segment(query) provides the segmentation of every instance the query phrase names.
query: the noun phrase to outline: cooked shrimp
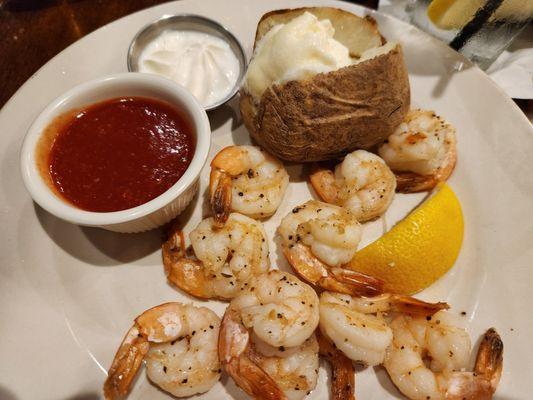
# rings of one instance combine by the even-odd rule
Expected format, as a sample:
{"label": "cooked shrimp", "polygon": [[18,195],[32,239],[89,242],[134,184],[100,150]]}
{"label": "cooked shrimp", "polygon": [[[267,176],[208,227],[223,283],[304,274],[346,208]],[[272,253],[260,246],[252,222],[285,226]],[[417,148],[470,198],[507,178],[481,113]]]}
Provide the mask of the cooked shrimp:
{"label": "cooked shrimp", "polygon": [[231,306],[239,311],[242,320],[245,327],[252,330],[255,335],[268,344],[275,347],[289,347],[301,345],[314,331],[318,325],[319,315],[318,307],[319,303],[317,294],[310,286],[301,281],[292,274],[276,270],[255,276],[249,283],[249,287],[231,302]]}
{"label": "cooked shrimp", "polygon": [[282,240],[283,251],[290,264],[303,279],[312,284],[328,290],[350,294],[365,295],[373,295],[381,293],[383,284],[380,280],[340,267],[352,259],[357,249],[361,236],[361,226],[349,211],[337,206],[313,200],[294,208],[282,221],[278,230]]}
{"label": "cooked shrimp", "polygon": [[135,319],[134,325],[128,332],[116,354],[104,385],[104,397],[110,400],[124,398],[129,392],[131,385],[144,359],[147,369],[147,375],[151,382],[174,396],[183,397],[206,392],[219,380],[221,371],[217,351],[217,343],[221,319],[212,311],[206,308],[178,303],[166,303],[147,310]]}
{"label": "cooked shrimp", "polygon": [[[494,329],[488,329],[479,348],[473,372],[465,372],[471,349],[470,339],[466,331],[456,325],[452,316],[444,310],[437,313],[431,318],[399,316],[392,321],[393,342],[387,352],[384,365],[392,380],[401,392],[410,399],[455,400],[464,399],[475,400],[490,399],[495,391],[501,375],[503,355],[503,343]],[[428,365],[426,358],[430,360]]]}
{"label": "cooked shrimp", "polygon": [[283,347],[273,347],[264,343],[257,339],[253,342],[256,350],[256,364],[270,376],[283,392],[288,400],[299,400],[303,398],[315,388],[318,379],[319,357],[319,346],[314,334],[301,345],[287,348]]}
{"label": "cooked shrimp", "polygon": [[286,398],[282,390],[276,383],[257,363],[257,353],[254,349],[248,329],[242,323],[237,310],[233,309],[230,304],[226,310],[221,326],[218,345],[219,358],[226,371],[234,380],[238,386],[255,399],[260,400],[285,400]]}
{"label": "cooked shrimp", "polygon": [[354,389],[355,391],[355,370],[352,361],[348,358],[317,329],[316,334],[319,346],[319,354],[325,358],[330,363],[332,374],[331,383],[332,400],[355,400]]}
{"label": "cooked shrimp", "polygon": [[186,256],[185,246],[182,232],[176,228],[162,247],[163,261],[167,277],[170,282],[191,295],[202,298],[210,298],[231,299],[245,288],[249,279],[256,274],[268,271],[270,265],[268,255],[268,244],[265,231],[261,223],[238,213],[232,213],[223,227],[219,229],[215,227],[215,223],[213,218],[204,219],[190,234],[191,244],[197,259]]}
{"label": "cooked shrimp", "polygon": [[274,214],[281,202],[289,181],[289,177],[282,163],[278,160],[261,149],[254,146],[230,146],[221,150],[211,162],[210,189],[210,196],[215,222],[219,227],[225,223],[231,211],[235,211],[253,218],[264,218]]}
{"label": "cooked shrimp", "polygon": [[393,334],[381,313],[392,311],[397,312],[427,315],[431,315],[448,306],[444,303],[431,304],[406,296],[387,294],[370,298],[358,298],[343,294],[325,292],[320,295],[320,329],[325,336],[334,343],[339,350],[352,360],[371,366],[381,364],[384,359],[387,349],[391,343]]}
{"label": "cooked shrimp", "polygon": [[357,150],[345,156],[342,162],[336,166],[334,172],[326,168],[318,167],[311,173],[310,180],[313,187],[321,199],[326,202],[344,207],[360,222],[371,220],[385,213],[393,199],[396,187],[396,180],[394,174],[380,157],[364,150]]}
{"label": "cooked shrimp", "polygon": [[405,120],[379,149],[379,154],[396,174],[398,186],[397,190],[405,193],[429,190],[435,187],[437,183],[447,180],[454,168],[457,161],[455,128],[432,111],[416,109],[409,112]]}
{"label": "cooked shrimp", "polygon": [[318,347],[313,335],[318,323],[318,298],[313,289],[290,274],[275,270],[256,276],[251,280],[247,289],[230,303],[223,318],[219,340],[219,357],[227,372],[245,392],[257,399],[300,399],[315,386],[318,364]]}

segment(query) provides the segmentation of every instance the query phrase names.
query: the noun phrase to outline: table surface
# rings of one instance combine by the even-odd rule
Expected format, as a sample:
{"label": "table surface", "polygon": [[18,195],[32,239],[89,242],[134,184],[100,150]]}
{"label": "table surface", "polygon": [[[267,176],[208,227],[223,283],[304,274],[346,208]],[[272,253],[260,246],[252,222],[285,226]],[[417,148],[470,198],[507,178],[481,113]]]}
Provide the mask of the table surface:
{"label": "table surface", "polygon": [[[169,0],[0,0],[0,55],[0,109],[22,84],[35,72],[50,59],[72,43],[94,30],[116,19],[144,8],[163,3]],[[530,116],[533,112],[533,101],[521,100],[516,100],[517,104]],[[352,2],[376,8],[379,0],[352,0]]]}

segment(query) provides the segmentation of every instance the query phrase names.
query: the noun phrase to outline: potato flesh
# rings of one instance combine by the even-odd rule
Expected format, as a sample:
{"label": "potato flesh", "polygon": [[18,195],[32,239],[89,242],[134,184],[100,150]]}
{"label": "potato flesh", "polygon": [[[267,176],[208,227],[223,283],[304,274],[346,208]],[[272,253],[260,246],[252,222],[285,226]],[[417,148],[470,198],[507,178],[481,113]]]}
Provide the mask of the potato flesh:
{"label": "potato flesh", "polygon": [[320,20],[326,19],[330,21],[335,31],[334,38],[348,48],[351,57],[359,57],[364,51],[374,47],[378,47],[385,43],[385,41],[378,31],[376,22],[370,17],[362,18],[349,12],[339,9],[327,7],[310,7],[286,10],[279,10],[271,12],[263,16],[258,25],[255,40],[256,45],[260,40],[274,25],[285,24],[296,17],[306,12],[310,12]]}
{"label": "potato flesh", "polygon": [[392,51],[399,45],[395,42],[388,42],[380,47],[371,48],[364,51],[361,56],[354,64],[363,63],[361,62],[367,61],[376,57],[383,55]]}

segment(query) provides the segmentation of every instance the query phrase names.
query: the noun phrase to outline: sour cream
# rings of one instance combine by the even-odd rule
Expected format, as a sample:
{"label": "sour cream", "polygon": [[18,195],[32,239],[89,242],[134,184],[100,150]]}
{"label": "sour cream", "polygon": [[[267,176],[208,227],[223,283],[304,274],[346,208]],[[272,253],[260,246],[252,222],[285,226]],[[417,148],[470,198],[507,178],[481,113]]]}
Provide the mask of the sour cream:
{"label": "sour cream", "polygon": [[161,75],[171,79],[185,87],[197,98],[204,107],[208,107],[224,99],[235,88],[240,70],[239,61],[227,42],[220,38],[209,34],[193,31],[183,31],[169,30],[162,33],[146,46],[139,58],[139,71],[149,73]]}

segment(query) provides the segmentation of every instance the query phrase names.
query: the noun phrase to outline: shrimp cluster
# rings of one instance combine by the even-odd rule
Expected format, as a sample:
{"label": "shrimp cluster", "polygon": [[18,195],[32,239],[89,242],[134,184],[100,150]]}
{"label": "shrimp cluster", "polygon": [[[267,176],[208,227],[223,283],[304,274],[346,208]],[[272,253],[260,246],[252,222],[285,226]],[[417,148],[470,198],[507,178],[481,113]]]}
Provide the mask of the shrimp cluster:
{"label": "shrimp cluster", "polygon": [[[320,297],[320,319],[319,326],[324,342],[321,347],[331,343],[329,357],[335,349],[351,360],[368,365],[383,365],[394,383],[405,396],[414,400],[458,400],[462,399],[477,400],[491,399],[499,381],[502,369],[503,351],[503,343],[494,329],[489,329],[485,334],[480,346],[473,373],[466,370],[471,350],[470,338],[466,331],[457,324],[454,316],[446,310],[449,306],[445,303],[427,303],[404,295],[385,294],[371,298],[357,297],[324,291]],[[396,315],[391,323],[385,316],[388,312]],[[348,367],[344,365],[343,370],[348,372]]]}
{"label": "shrimp cluster", "polygon": [[376,155],[364,150],[357,150],[345,156],[342,162],[335,167],[334,171],[320,167],[316,167],[310,176],[310,182],[316,192],[323,201],[341,206],[347,209],[358,221],[362,222],[370,220],[380,216],[387,210],[393,200],[396,187],[396,179],[393,173],[384,161]]}
{"label": "shrimp cluster", "polygon": [[320,330],[332,343],[350,359],[359,363],[371,366],[379,365],[383,362],[386,352],[392,341],[393,333],[382,313],[393,312],[404,312],[428,316],[448,307],[446,303],[428,303],[406,296],[387,294],[369,298],[348,296],[350,295],[328,292],[323,292],[320,297]]}
{"label": "shrimp cluster", "polygon": [[409,112],[405,120],[378,150],[379,154],[396,174],[398,191],[408,193],[429,190],[435,187],[437,183],[447,180],[453,171],[457,160],[455,128],[432,111],[416,109]]}
{"label": "shrimp cluster", "polygon": [[503,343],[494,329],[487,331],[479,350],[473,372],[466,372],[472,346],[468,334],[455,323],[446,303],[428,303],[408,296],[385,292],[383,280],[351,270],[347,267],[357,251],[362,235],[362,223],[384,215],[397,191],[410,192],[429,189],[452,173],[456,158],[454,128],[430,111],[414,110],[379,149],[380,156],[364,150],[354,151],[332,170],[315,166],[310,176],[311,184],[322,201],[312,200],[294,208],[282,220],[278,230],[284,255],[301,280],[289,273],[270,269],[268,241],[262,223],[256,220],[272,216],[280,205],[289,182],[289,177],[282,163],[256,146],[230,146],[223,149],[212,159],[210,179],[210,202],[214,217],[203,219],[189,235],[191,247],[187,249],[183,232],[175,224],[162,247],[164,270],[170,283],[198,298],[230,300],[222,320],[208,308],[168,302],[146,311],[137,318],[117,351],[104,386],[105,399],[114,400],[127,396],[143,361],[150,381],[173,396],[182,397],[207,392],[219,379],[223,369],[245,393],[257,400],[301,400],[317,386],[320,355],[330,363],[332,375],[331,391],[333,400],[355,400],[355,363],[367,366],[383,366],[399,390],[411,400],[490,399],[498,384],[502,369]]}
{"label": "shrimp cluster", "polygon": [[470,372],[465,371],[470,356],[471,348],[470,338],[465,330],[457,325],[452,315],[445,311],[441,311],[429,318],[401,315],[395,318],[390,325],[393,333],[393,341],[384,360],[384,365],[393,382],[404,395],[413,400],[452,400],[469,399],[476,400],[491,399],[500,379],[503,362],[503,343],[494,329],[489,329],[485,334],[478,351],[474,371]]}
{"label": "shrimp cluster", "polygon": [[319,298],[312,288],[289,273],[274,270],[267,273],[255,276],[246,290],[232,300],[226,311],[222,322],[219,343],[219,358],[226,371],[245,392],[257,399],[301,399],[316,386],[318,374],[318,346],[314,333],[319,321]]}
{"label": "shrimp cluster", "polygon": [[213,218],[204,219],[190,234],[190,239],[196,258],[187,257],[182,231],[175,228],[171,233],[168,240],[162,245],[163,261],[167,278],[171,283],[188,293],[199,298],[210,298],[231,299],[248,285],[248,281],[253,275],[268,271],[270,267],[268,244],[262,223],[238,213],[231,213],[222,228],[217,228]]}
{"label": "shrimp cluster", "polygon": [[220,379],[221,367],[217,352],[217,345],[221,319],[212,311],[207,308],[177,303],[166,303],[147,310],[134,320],[135,322],[126,335],[119,348],[108,372],[108,376],[104,384],[104,395],[107,400],[121,399],[127,395],[143,361],[146,362],[147,375],[151,382],[172,395],[182,397],[207,392]]}
{"label": "shrimp cluster", "polygon": [[281,237],[282,245],[285,256],[298,275],[308,282],[323,289],[349,294],[366,295],[373,295],[381,293],[383,284],[380,280],[371,277],[351,270],[343,269],[342,265],[347,263],[353,258],[361,237],[361,226],[352,214],[347,210],[341,207],[317,201],[311,200],[300,206],[294,208],[281,222],[278,232]]}
{"label": "shrimp cluster", "polygon": [[221,150],[211,162],[210,189],[210,199],[215,223],[221,227],[226,221],[231,211],[237,212],[253,218],[265,218],[272,215],[278,208],[282,200],[289,181],[289,177],[282,163],[278,160],[261,149],[254,146],[230,146]]}

